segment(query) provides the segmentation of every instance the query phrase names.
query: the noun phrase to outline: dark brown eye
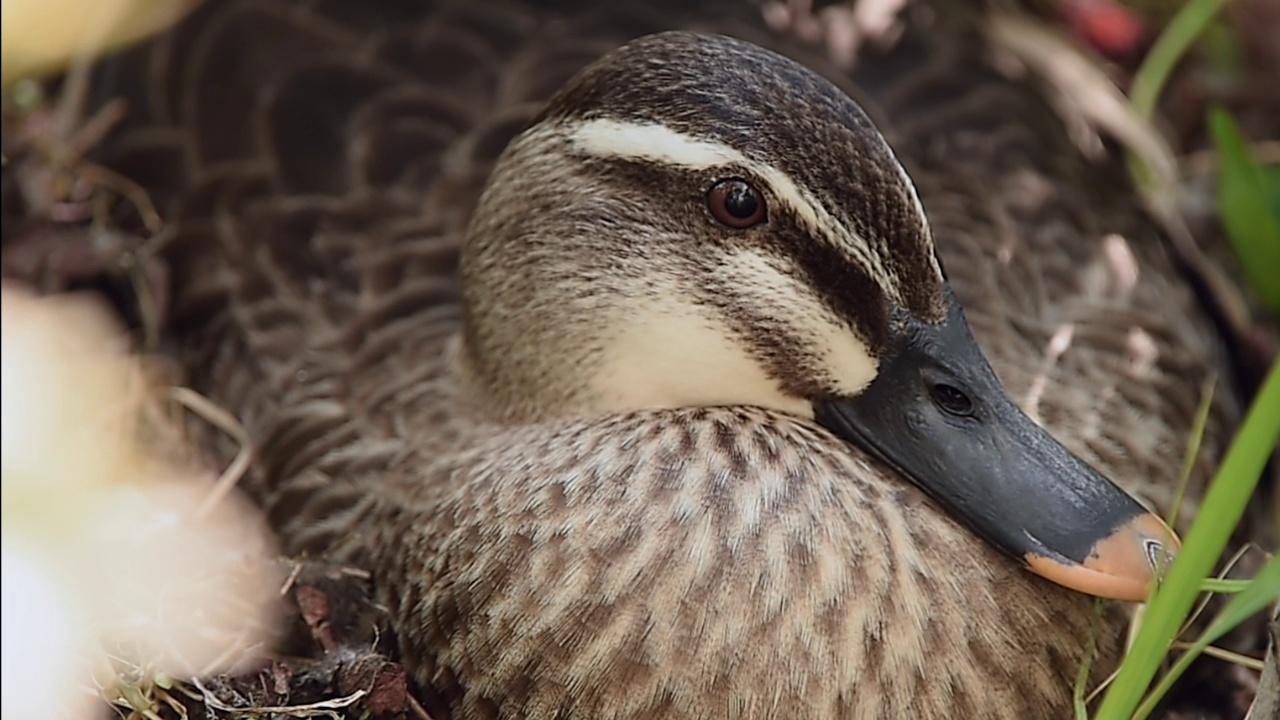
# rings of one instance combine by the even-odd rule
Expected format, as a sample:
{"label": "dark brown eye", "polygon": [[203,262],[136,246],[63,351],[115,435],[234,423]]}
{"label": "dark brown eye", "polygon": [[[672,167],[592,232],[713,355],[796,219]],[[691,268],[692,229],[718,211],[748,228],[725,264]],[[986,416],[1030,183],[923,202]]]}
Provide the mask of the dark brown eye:
{"label": "dark brown eye", "polygon": [[708,207],[712,215],[718,222],[735,229],[745,229],[764,222],[766,218],[766,209],[764,199],[754,186],[742,179],[727,179],[718,181],[707,194]]}
{"label": "dark brown eye", "polygon": [[959,417],[967,417],[972,415],[974,410],[972,400],[961,390],[951,385],[940,383],[932,385],[931,394],[934,401],[941,409],[950,414]]}

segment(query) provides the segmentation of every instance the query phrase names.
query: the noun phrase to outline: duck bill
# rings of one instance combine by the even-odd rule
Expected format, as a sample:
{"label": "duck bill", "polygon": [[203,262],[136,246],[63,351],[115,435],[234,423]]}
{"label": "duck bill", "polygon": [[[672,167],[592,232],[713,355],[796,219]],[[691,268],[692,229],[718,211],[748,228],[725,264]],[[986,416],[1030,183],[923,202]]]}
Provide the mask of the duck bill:
{"label": "duck bill", "polygon": [[900,312],[895,318],[891,348],[881,359],[878,375],[857,397],[831,398],[815,404],[815,416],[827,429],[888,464],[940,503],[946,511],[1003,552],[1024,562],[1030,570],[1058,584],[1084,593],[1118,600],[1141,601],[1178,548],[1178,540],[1165,523],[1051,437],[1011,401],[973,339],[957,303],[951,298],[948,316],[941,324],[927,324]]}

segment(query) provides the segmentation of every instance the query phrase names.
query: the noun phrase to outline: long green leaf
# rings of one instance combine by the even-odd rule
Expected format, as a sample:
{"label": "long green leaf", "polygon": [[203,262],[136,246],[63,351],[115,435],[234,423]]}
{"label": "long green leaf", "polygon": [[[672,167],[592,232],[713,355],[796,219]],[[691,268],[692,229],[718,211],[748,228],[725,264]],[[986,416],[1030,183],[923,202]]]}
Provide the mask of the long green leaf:
{"label": "long green leaf", "polygon": [[1135,76],[1130,92],[1130,100],[1136,111],[1144,118],[1150,119],[1161,91],[1173,69],[1189,47],[1229,0],[1190,0],[1174,16],[1145,57]]}
{"label": "long green leaf", "polygon": [[1250,157],[1246,142],[1228,113],[1221,109],[1215,109],[1210,114],[1209,123],[1221,160],[1221,173],[1219,187],[1219,209],[1224,229],[1250,282],[1273,312],[1280,313],[1280,219],[1271,203],[1272,189],[1267,186],[1270,178]]}
{"label": "long green leaf", "polygon": [[1192,646],[1182,654],[1145,700],[1134,713],[1134,718],[1145,718],[1153,712],[1160,699],[1166,694],[1200,654],[1211,644],[1280,597],[1280,555],[1276,555],[1250,582],[1245,589],[1232,598]]}
{"label": "long green leaf", "polygon": [[1275,555],[1254,578],[1244,590],[1235,594],[1205,631],[1198,645],[1202,643],[1201,647],[1215,642],[1229,631],[1249,618],[1280,596],[1280,555]]}
{"label": "long green leaf", "polygon": [[1182,624],[1197,595],[1201,583],[1211,572],[1250,498],[1262,471],[1280,436],[1280,362],[1271,369],[1202,503],[1200,510],[1188,533],[1182,549],[1169,571],[1167,578],[1150,601],[1141,627],[1130,651],[1108,691],[1096,716],[1097,720],[1125,720],[1137,706],[1155,674],[1171,641]]}

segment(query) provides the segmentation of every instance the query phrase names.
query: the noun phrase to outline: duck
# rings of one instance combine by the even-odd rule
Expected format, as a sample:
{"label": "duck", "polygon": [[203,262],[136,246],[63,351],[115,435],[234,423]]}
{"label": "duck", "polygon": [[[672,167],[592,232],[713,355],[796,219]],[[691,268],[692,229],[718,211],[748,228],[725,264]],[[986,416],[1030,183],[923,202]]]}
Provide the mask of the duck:
{"label": "duck", "polygon": [[[1124,601],[1141,601],[1177,547],[1176,532],[1160,519],[1170,500],[1204,380],[1226,373],[1222,339],[1115,164],[1083,157],[1033,81],[993,70],[970,6],[913,5],[896,46],[849,73],[770,31],[747,3],[556,5],[504,1],[377,6],[279,2],[208,2],[171,35],[118,59],[150,73],[101,72],[97,85],[140,106],[101,152],[100,161],[143,186],[170,220],[164,256],[175,279],[167,327],[195,386],[238,417],[254,443],[255,461],[246,479],[289,552],[319,554],[370,569],[424,706],[436,718],[1069,718],[1082,664],[1092,688],[1118,665],[1130,612]],[[1214,397],[1190,487],[1196,496],[1240,413],[1227,392]],[[233,453],[225,438],[208,438],[211,456]]]}

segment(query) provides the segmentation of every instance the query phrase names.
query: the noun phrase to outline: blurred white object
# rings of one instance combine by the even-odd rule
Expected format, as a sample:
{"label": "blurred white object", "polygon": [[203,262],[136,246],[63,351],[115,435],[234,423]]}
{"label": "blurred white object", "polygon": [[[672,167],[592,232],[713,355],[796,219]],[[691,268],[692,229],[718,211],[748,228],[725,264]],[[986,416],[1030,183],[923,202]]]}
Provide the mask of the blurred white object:
{"label": "blurred white object", "polygon": [[16,79],[56,71],[69,61],[82,54],[93,57],[117,46],[143,38],[174,23],[197,4],[199,0],[4,0],[0,5],[0,27],[3,33],[3,85],[7,86]]}
{"label": "blurred white object", "polygon": [[88,629],[84,619],[78,615],[69,601],[67,587],[48,575],[41,559],[31,552],[31,548],[13,543],[6,537],[0,550],[0,608],[3,616],[2,687],[0,691],[0,716],[5,720],[42,720],[46,718],[90,718],[100,714],[102,709],[93,696],[67,682],[67,670],[80,664],[79,646]]}
{"label": "blurred white object", "polygon": [[78,696],[80,689],[112,684],[108,656],[146,678],[158,672],[180,678],[226,671],[259,655],[273,622],[279,579],[269,535],[258,514],[245,499],[233,493],[202,514],[198,510],[214,486],[208,477],[154,457],[138,441],[138,422],[149,392],[135,359],[123,351],[120,331],[96,303],[73,297],[35,298],[4,288],[0,302],[0,384],[0,457],[2,461],[3,641],[4,720],[96,717],[99,704],[53,709],[50,700]]}

